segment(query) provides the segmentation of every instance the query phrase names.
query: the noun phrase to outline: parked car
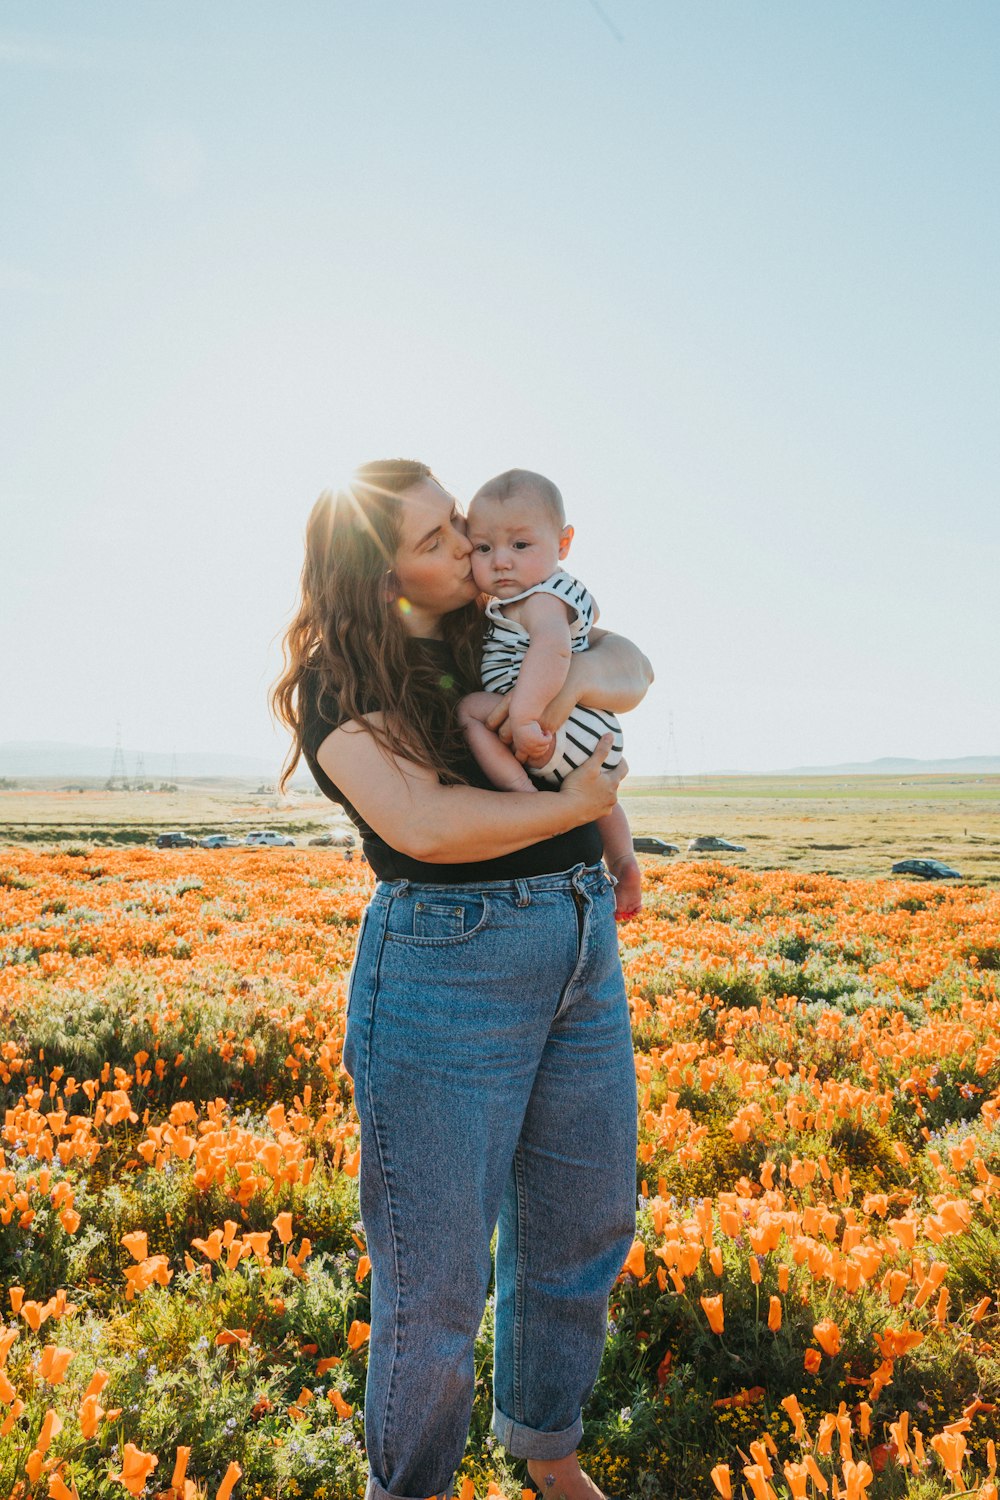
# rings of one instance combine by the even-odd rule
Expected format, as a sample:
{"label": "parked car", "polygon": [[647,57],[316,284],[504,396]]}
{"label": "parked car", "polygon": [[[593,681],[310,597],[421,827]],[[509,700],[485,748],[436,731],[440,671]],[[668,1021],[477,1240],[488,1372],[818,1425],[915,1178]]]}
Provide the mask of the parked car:
{"label": "parked car", "polygon": [[347,831],[338,831],[314,836],[308,840],[308,846],[313,847],[335,847],[345,849],[353,849],[356,842],[354,835]]}
{"label": "parked car", "polygon": [[243,847],[243,842],[240,838],[223,834],[211,834],[199,840],[201,848],[222,848]]}
{"label": "parked car", "polygon": [[951,879],[962,879],[961,874],[942,862],[931,858],[904,859],[892,865],[891,872],[900,875],[911,874],[928,880]]}
{"label": "parked car", "polygon": [[689,841],[688,852],[727,851],[725,852],[745,852],[745,846],[739,844],[717,836],[700,836]]}
{"label": "parked car", "polygon": [[156,848],[187,848],[196,847],[197,841],[192,837],[182,831],[170,831],[157,836]]}
{"label": "parked car", "polygon": [[657,836],[638,836],[633,838],[633,847],[635,851],[655,854],[666,856],[679,853],[679,846],[668,842]]}
{"label": "parked car", "polygon": [[274,830],[258,830],[249,832],[244,842],[247,847],[295,847],[295,840]]}

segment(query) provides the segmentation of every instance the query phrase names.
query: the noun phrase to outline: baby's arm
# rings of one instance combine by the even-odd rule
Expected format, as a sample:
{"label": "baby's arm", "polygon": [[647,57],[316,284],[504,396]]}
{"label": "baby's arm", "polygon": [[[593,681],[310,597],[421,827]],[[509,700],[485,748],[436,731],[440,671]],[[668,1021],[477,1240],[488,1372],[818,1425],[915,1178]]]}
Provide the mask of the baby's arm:
{"label": "baby's arm", "polygon": [[510,717],[516,754],[535,757],[552,744],[552,736],[541,728],[539,721],[543,711],[564,685],[572,656],[570,626],[566,604],[552,594],[534,594],[510,611],[529,633],[531,639],[510,697]]}
{"label": "baby's arm", "polygon": [[458,704],[458,717],[468,744],[477,762],[499,790],[532,792],[536,789],[523,765],[517,758],[511,747],[485,724],[495,707],[498,695],[491,692],[479,692],[465,696]]}

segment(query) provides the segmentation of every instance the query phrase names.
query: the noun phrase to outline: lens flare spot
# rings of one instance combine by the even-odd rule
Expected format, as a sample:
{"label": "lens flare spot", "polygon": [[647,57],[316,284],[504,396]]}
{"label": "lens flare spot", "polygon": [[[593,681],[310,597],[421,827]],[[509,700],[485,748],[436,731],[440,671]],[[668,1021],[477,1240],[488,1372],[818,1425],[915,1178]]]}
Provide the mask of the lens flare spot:
{"label": "lens flare spot", "polygon": [[397,602],[398,608],[401,614],[405,616],[409,615],[412,611],[412,606],[409,600],[402,596],[400,596]]}

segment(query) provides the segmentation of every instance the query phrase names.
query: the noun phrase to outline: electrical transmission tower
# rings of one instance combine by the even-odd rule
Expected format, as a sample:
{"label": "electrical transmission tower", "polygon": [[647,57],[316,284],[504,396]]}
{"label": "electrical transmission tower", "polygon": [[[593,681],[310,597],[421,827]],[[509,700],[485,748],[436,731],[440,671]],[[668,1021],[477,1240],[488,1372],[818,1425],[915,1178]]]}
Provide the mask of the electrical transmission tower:
{"label": "electrical transmission tower", "polygon": [[678,787],[682,785],[679,763],[679,756],[674,726],[674,715],[671,709],[668,720],[667,775],[668,780]]}
{"label": "electrical transmission tower", "polygon": [[137,755],[135,765],[134,782],[133,782],[135,790],[144,790],[146,787],[146,774],[144,758],[144,753],[140,751]]}
{"label": "electrical transmission tower", "polygon": [[126,770],[121,734],[121,726],[119,721],[116,725],[116,743],[113,755],[111,771],[105,786],[106,790],[131,790]]}

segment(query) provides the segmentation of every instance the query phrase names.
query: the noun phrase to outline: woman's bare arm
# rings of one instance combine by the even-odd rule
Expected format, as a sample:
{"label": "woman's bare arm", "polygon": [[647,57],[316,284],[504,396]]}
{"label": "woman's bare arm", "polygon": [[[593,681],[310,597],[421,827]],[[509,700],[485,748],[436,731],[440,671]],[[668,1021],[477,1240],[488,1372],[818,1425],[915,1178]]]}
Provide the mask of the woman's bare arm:
{"label": "woman's bare arm", "polygon": [[586,763],[568,776],[559,792],[509,793],[440,784],[432,771],[385,752],[361,726],[351,722],[330,733],[316,754],[323,770],[379,836],[392,847],[413,858],[432,863],[460,863],[503,856],[606,815],[615,804],[618,784],[624,773],[620,767],[610,772],[600,769],[611,739],[604,739]]}
{"label": "woman's bare arm", "polygon": [[[594,627],[590,633],[591,649],[574,655],[561,698],[571,690],[575,695],[566,710],[567,714],[574,703],[618,713],[632,710],[642,701],[655,676],[650,662],[634,643],[624,637]],[[542,722],[553,716],[553,705],[550,703]],[[557,721],[557,725],[566,719],[564,714]]]}

